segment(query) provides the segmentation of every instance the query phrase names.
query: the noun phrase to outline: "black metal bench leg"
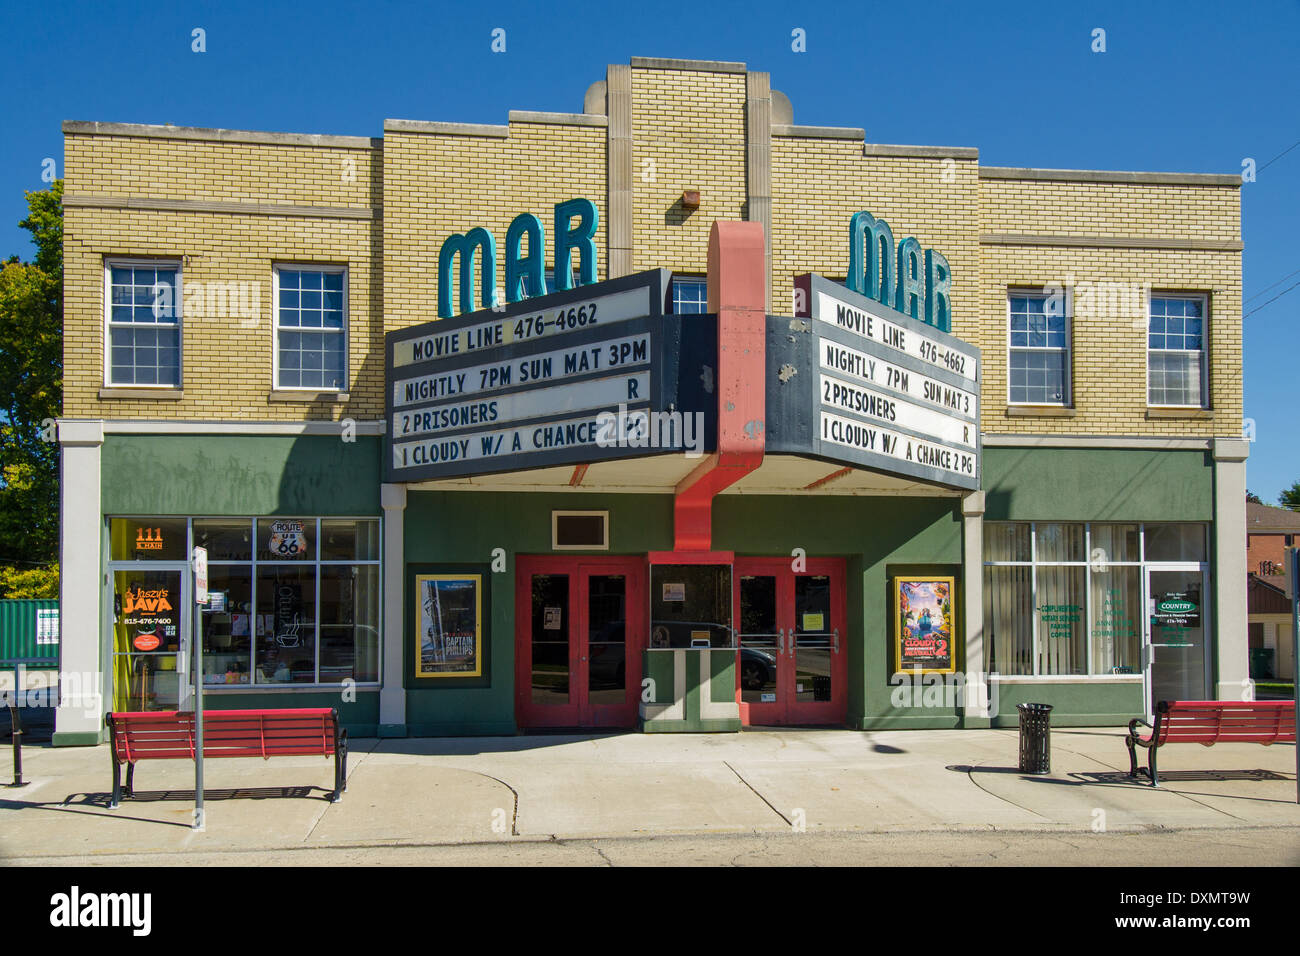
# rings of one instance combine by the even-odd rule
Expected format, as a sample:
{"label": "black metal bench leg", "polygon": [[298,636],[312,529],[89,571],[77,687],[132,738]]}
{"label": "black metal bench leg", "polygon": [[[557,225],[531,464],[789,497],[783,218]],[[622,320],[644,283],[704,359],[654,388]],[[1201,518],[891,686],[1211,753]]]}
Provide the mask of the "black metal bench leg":
{"label": "black metal bench leg", "polygon": [[1136,755],[1136,748],[1134,738],[1128,735],[1125,740],[1130,758],[1130,765],[1129,778],[1136,778],[1138,774]]}
{"label": "black metal bench leg", "polygon": [[128,762],[127,767],[125,790],[126,796],[134,798],[133,777],[135,766],[135,762]]}
{"label": "black metal bench leg", "polygon": [[347,747],[346,731],[341,731],[336,742],[335,758],[335,783],[334,790],[331,796],[331,802],[340,802],[342,792],[346,790],[346,769]]}
{"label": "black metal bench leg", "polygon": [[115,809],[119,806],[121,799],[121,768],[115,756],[111,756],[113,783],[110,805],[110,809]]}
{"label": "black metal bench leg", "polygon": [[1158,786],[1157,769],[1157,747],[1154,746],[1150,748],[1149,761],[1149,774],[1153,787]]}

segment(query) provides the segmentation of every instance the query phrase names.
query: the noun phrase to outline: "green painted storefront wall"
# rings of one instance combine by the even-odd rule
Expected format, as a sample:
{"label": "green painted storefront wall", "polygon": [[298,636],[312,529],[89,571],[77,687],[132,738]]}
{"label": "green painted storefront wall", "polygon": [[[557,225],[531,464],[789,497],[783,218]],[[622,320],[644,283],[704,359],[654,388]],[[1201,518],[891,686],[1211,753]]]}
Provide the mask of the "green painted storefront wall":
{"label": "green painted storefront wall", "polygon": [[1017,703],[1045,703],[1053,706],[1052,723],[1064,726],[1111,726],[1124,724],[1146,712],[1141,681],[1121,683],[1080,682],[1076,683],[1020,683],[999,685],[996,694],[997,714],[992,721],[993,727],[1015,727],[1018,723]]}
{"label": "green painted storefront wall", "polygon": [[985,520],[1101,521],[1212,521],[1214,500],[1213,463],[1208,451],[1143,449],[984,448],[983,485],[986,495]]}
{"label": "green painted storefront wall", "polygon": [[905,573],[952,574],[960,580],[962,525],[958,498],[811,496],[723,496],[715,502],[714,546],[746,555],[790,555],[795,548],[802,548],[809,557],[841,557],[846,559],[847,587],[847,724],[853,728],[955,727],[960,723],[956,709],[896,708],[891,704],[889,679],[892,672],[890,577]]}
{"label": "green painted storefront wall", "polygon": [[280,693],[259,691],[255,693],[233,694],[204,693],[204,710],[248,710],[252,709],[333,708],[338,710],[340,723],[352,737],[373,737],[377,735],[379,712],[379,695],[377,691],[355,691],[354,700],[344,701],[342,691],[323,691]]}
{"label": "green painted storefront wall", "polygon": [[106,515],[376,515],[380,514],[381,439],[361,436],[351,443],[331,436],[107,435],[102,450],[102,510]]}
{"label": "green painted storefront wall", "polygon": [[522,554],[551,554],[551,510],[609,510],[610,546],[608,554],[638,554],[672,548],[672,496],[439,492],[411,492],[408,496],[404,527],[406,563],[411,564],[475,567],[491,566],[494,549],[504,549],[507,559],[506,572],[486,573],[485,588],[490,605],[490,624],[486,636],[490,686],[457,686],[451,678],[436,686],[413,680],[414,600],[407,586],[404,606],[407,610],[407,730],[411,735],[506,734],[516,731],[514,698],[515,638],[514,590],[516,558]]}
{"label": "green painted storefront wall", "polygon": [[[843,557],[847,565],[848,726],[860,729],[953,728],[963,726],[960,694],[947,694],[937,707],[931,697],[900,695],[893,677],[892,616],[892,577],[904,574],[954,575],[961,589],[962,522],[957,498],[740,496],[724,494],[714,504],[714,547],[744,556],[787,556],[800,547],[811,557]],[[491,622],[488,643],[490,686],[410,687],[408,662],[408,729],[411,734],[514,733],[514,558],[520,554],[550,554],[551,510],[610,510],[611,555],[671,549],[672,502],[669,496],[411,492],[406,513],[406,561],[412,564],[481,566],[490,562],[494,548],[506,549],[508,572],[489,575]],[[1060,724],[1115,724],[1141,711],[1141,690],[1133,684],[1042,684],[1003,687],[1000,700],[1003,720],[1015,724],[1015,703],[1029,699],[1055,704]],[[1188,513],[1145,511],[1144,517],[1195,520]],[[969,666],[958,654],[959,671],[979,670],[979,661]],[[964,633],[959,601],[955,633]],[[671,682],[669,670],[655,678]]]}

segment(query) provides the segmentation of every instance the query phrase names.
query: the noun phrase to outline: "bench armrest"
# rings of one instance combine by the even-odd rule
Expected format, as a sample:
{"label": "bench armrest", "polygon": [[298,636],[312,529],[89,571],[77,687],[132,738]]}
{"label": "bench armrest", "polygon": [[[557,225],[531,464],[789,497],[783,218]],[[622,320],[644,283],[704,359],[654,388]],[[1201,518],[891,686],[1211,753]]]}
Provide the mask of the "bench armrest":
{"label": "bench armrest", "polygon": [[[1140,718],[1133,718],[1128,725],[1128,733],[1131,740],[1140,745],[1145,746],[1150,746],[1150,742],[1155,735],[1153,726]],[[1139,725],[1152,731],[1152,734],[1148,737],[1147,741],[1143,741],[1137,728]]]}

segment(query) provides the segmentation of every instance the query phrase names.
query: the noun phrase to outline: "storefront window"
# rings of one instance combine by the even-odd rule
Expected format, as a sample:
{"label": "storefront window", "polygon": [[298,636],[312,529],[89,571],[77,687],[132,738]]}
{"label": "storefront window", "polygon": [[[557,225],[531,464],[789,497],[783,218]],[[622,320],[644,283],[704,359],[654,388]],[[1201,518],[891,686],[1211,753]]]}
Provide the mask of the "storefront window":
{"label": "storefront window", "polygon": [[651,570],[651,647],[688,648],[694,646],[733,647],[731,565],[696,565],[655,565]]}
{"label": "storefront window", "polygon": [[252,570],[250,566],[209,564],[209,590],[224,593],[226,597],[224,612],[204,614],[203,631],[205,659],[205,676],[207,683],[248,684],[252,682],[251,668],[252,630]]}
{"label": "storefront window", "polygon": [[1137,562],[1141,560],[1140,549],[1140,527],[1136,524],[1094,524],[1090,526],[1091,542],[1090,562],[1106,564],[1117,562]]}
{"label": "storefront window", "polygon": [[1085,560],[1084,546],[1085,540],[1084,526],[1080,524],[1038,523],[1035,528],[1036,561],[1040,563],[1047,562],[1075,562]]}
{"label": "storefront window", "polygon": [[379,566],[323,565],[320,571],[320,683],[335,683],[348,678],[361,682],[378,681],[380,581]]}
{"label": "storefront window", "polygon": [[984,529],[984,561],[1028,562],[1032,559],[1030,525],[1021,523],[988,523]]}
{"label": "storefront window", "polygon": [[1085,605],[1086,567],[1067,567],[1039,566],[1035,568],[1038,645],[1036,674],[1081,675],[1087,673],[1087,646],[1085,636]]}
{"label": "storefront window", "polygon": [[315,558],[316,521],[312,519],[294,518],[278,518],[274,519],[259,519],[257,523],[258,562],[291,561],[309,561]]}
{"label": "storefront window", "polygon": [[[379,680],[380,572],[380,525],[377,519],[227,518],[117,518],[110,520],[111,555],[114,562],[173,561],[187,563],[191,545],[208,549],[210,591],[224,595],[224,608],[203,611],[203,636],[206,685],[336,684],[346,679],[373,683]],[[115,624],[115,692],[126,709],[153,709],[176,705],[176,646],[143,651],[135,639],[119,614]],[[120,607],[126,591],[166,589],[177,619],[159,624],[174,644],[175,631],[190,614],[180,603],[181,569],[152,572],[116,565],[114,603]],[[169,660],[145,660],[143,654],[169,655]],[[164,587],[153,580],[161,575],[168,577]]]}
{"label": "storefront window", "polygon": [[316,570],[313,566],[259,565],[257,572],[256,683],[315,683],[316,633],[315,625],[316,591]]}
{"label": "storefront window", "polygon": [[328,561],[343,560],[359,560],[366,561],[379,560],[379,522],[360,522],[345,520],[321,519],[321,558]]}
{"label": "storefront window", "polygon": [[248,519],[195,519],[193,523],[194,546],[207,548],[210,562],[231,561],[252,562],[252,521]]}
{"label": "storefront window", "polygon": [[1093,670],[1099,674],[1141,674],[1140,650],[1142,637],[1140,613],[1141,607],[1141,566],[1104,565],[1093,568],[1091,576],[1091,622],[1090,629],[1093,651]]}
{"label": "storefront window", "polygon": [[1206,560],[1206,535],[1204,526],[1195,524],[1150,524],[1145,526],[1146,542],[1146,558],[1147,562],[1160,561],[1175,561],[1202,562]]}
{"label": "storefront window", "polygon": [[984,608],[986,664],[991,673],[1048,676],[1142,674],[1141,651],[1143,638],[1142,587],[1144,569],[1153,562],[1172,561],[1203,562],[1206,554],[1206,526],[1187,524],[989,522],[984,525]]}
{"label": "storefront window", "polygon": [[985,566],[984,591],[986,658],[989,672],[1010,675],[1032,675],[1034,671],[1034,637],[1033,568],[1025,566]]}
{"label": "storefront window", "polygon": [[114,518],[110,523],[110,558],[115,561],[187,560],[187,518],[161,517],[147,518]]}

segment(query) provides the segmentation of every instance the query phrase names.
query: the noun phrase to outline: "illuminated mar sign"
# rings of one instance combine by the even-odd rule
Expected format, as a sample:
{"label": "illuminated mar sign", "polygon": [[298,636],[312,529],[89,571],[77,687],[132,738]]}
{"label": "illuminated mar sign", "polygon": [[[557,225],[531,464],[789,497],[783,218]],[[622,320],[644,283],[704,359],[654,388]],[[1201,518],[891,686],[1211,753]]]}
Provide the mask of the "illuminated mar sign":
{"label": "illuminated mar sign", "polygon": [[[452,296],[454,267],[459,256],[458,294],[459,312],[466,313],[521,302],[525,297],[525,287],[532,296],[546,294],[544,274],[545,235],[541,220],[529,212],[514,217],[507,230],[504,261],[505,303],[496,300],[497,257],[495,236],[482,226],[449,236],[442,244],[438,259],[438,318],[453,318]],[[579,198],[555,204],[553,266],[556,292],[572,290],[571,257],[575,250],[579,256],[579,286],[596,282],[596,247],[594,237],[599,224],[598,209],[591,200]],[[480,288],[478,305],[473,304],[476,261]],[[523,254],[523,240],[527,237],[527,254]]]}
{"label": "illuminated mar sign", "polygon": [[951,332],[950,267],[945,257],[933,249],[924,250],[916,239],[909,236],[895,246],[893,234],[887,222],[864,211],[854,214],[850,224],[850,263],[845,285],[851,290],[944,332]]}

